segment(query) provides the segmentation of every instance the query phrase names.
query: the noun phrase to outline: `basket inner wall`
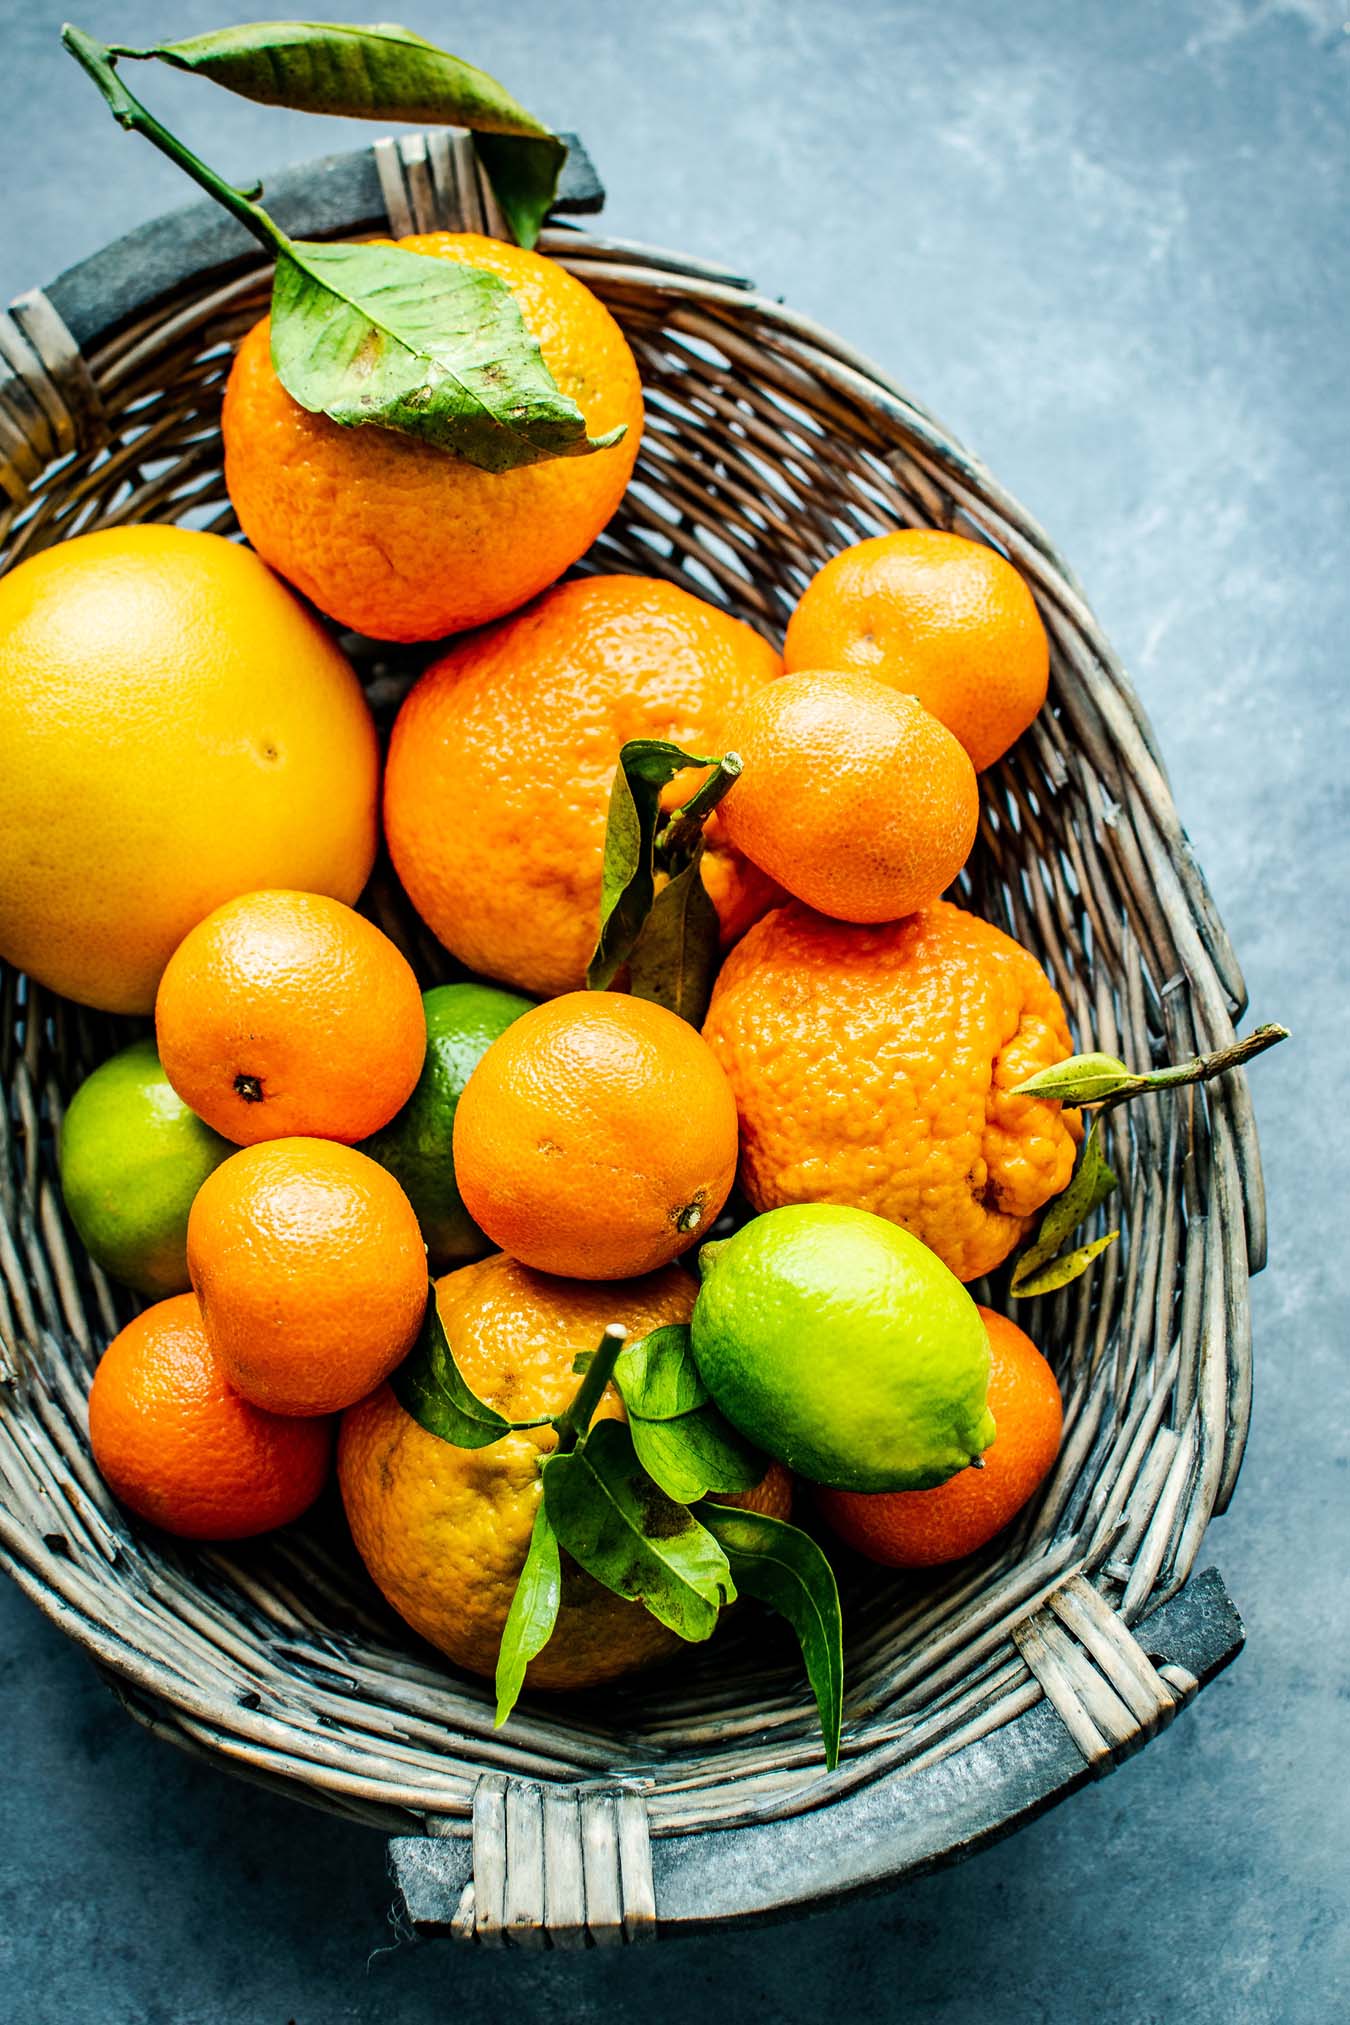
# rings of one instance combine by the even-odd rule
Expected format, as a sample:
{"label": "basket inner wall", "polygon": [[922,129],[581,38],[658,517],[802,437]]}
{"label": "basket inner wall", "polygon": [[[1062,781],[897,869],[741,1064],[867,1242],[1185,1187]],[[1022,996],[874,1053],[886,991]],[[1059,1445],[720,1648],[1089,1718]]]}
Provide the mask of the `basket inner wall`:
{"label": "basket inner wall", "polygon": [[[1005,1721],[1039,1692],[1008,1633],[1067,1572],[1080,1567],[1130,1622],[1186,1580],[1208,1519],[1232,1491],[1247,1417],[1246,1273],[1264,1242],[1254,1220],[1254,1145],[1242,1079],[1115,1113],[1106,1148],[1122,1184],[1108,1208],[1123,1235],[1089,1275],[1056,1297],[1022,1304],[1017,1317],[1052,1359],[1065,1397],[1065,1446],[1045,1491],[1001,1542],[948,1574],[921,1581],[839,1562],[847,1625],[845,1756],[827,1782],[796,1651],[739,1615],[709,1647],[624,1689],[566,1702],[528,1697],[505,1733],[493,1733],[491,1695],[407,1635],[366,1581],[334,1508],[278,1539],[229,1553],[183,1549],[139,1529],[110,1500],[87,1455],[83,1400],[98,1352],[136,1304],[99,1278],[63,1221],[53,1155],[62,1107],[84,1073],[130,1035],[130,1023],[83,1012],[4,972],[0,1337],[7,1368],[0,1421],[0,1553],[16,1578],[117,1676],[135,1711],[171,1736],[332,1807],[387,1825],[429,1815],[463,1823],[484,1766],[555,1780],[647,1779],[653,1831],[673,1832],[794,1812]],[[942,526],[998,543],[1030,578],[1052,638],[1052,704],[1007,760],[983,778],[981,839],[956,896],[1034,950],[1063,996],[1076,1040],[1141,1065],[1225,1043],[1242,984],[1178,825],[1147,724],[1074,584],[1038,531],[928,415],[824,334],[755,297],[569,231],[544,240],[609,303],[633,342],[648,398],[648,432],[626,504],[581,567],[660,574],[726,606],[777,642],[808,577],[845,543],[901,525]],[[5,565],[79,531],[139,520],[172,520],[237,535],[220,472],[219,404],[234,342],[266,307],[268,275],[259,268],[221,287],[206,277],[163,314],[124,331],[89,360],[110,424],[104,447],[60,461],[2,525]],[[431,649],[395,650],[346,638],[384,723]],[[425,984],[456,973],[385,883],[371,907],[408,949]],[[1003,1275],[975,1296],[1007,1307]]]}

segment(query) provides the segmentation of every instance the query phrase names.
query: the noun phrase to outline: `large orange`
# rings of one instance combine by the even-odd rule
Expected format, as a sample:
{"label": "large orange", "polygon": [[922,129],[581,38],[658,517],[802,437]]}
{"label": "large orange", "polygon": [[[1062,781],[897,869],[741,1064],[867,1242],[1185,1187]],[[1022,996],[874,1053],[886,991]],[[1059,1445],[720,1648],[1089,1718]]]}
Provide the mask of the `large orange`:
{"label": "large orange", "polygon": [[895,923],[867,928],[829,920],[795,903],[768,914],[730,954],[715,986],[704,1032],[731,1083],[741,1119],[741,1185],[757,1211],[805,1201],[852,1205],[888,1218],[920,1238],[964,1281],[994,1269],[1016,1247],[1040,1207],[1067,1184],[1080,1131],[1078,1115],[1051,1101],[1013,1094],[1014,1085],[1072,1053],[1061,1002],[1034,956],[994,926],[944,901]]}
{"label": "large orange", "polygon": [[1049,661],[1046,631],[1025,580],[1003,556],[987,545],[942,531],[908,530],[860,542],[827,562],[808,586],[787,629],[784,656],[788,670],[827,667],[868,673],[915,697],[956,735],[978,771],[990,766],[1027,729],[1046,699]]}
{"label": "large orange", "polygon": [[373,1390],[406,1355],[419,1331],[427,1302],[427,1260],[416,1216],[397,1181],[363,1153],[333,1141],[294,1137],[243,1148],[217,1168],[199,1191],[188,1220],[187,1260],[208,1336],[230,1380],[245,1397],[275,1414],[323,1415],[347,1406]]}
{"label": "large orange", "polygon": [[642,394],[636,366],[620,327],[593,293],[552,260],[493,239],[469,234],[432,233],[401,240],[405,249],[490,270],[510,288],[557,384],[582,410],[592,437],[626,424],[625,438],[600,452],[548,460],[496,475],[381,426],[345,427],[302,409],[283,389],[271,363],[268,321],[255,325],[240,347],[226,390],[222,420],[226,482],[241,525],[259,552],[331,617],[376,638],[403,641],[433,640],[508,613],[559,577],[589,546],[617,508],[636,459],[642,430]]}
{"label": "large orange", "polygon": [[149,525],[83,535],[25,560],[0,585],[0,955],[60,993],[114,1012],[148,1012],[165,962],[188,929],[223,900],[260,886],[289,885],[356,900],[369,874],[377,841],[378,753],[370,714],[352,668],[316,620],[254,554],[214,535]]}
{"label": "large orange", "polygon": [[816,1493],[818,1506],[832,1529],[854,1550],[884,1565],[913,1568],[941,1565],[973,1553],[1000,1532],[1030,1499],[1052,1468],[1059,1449],[1063,1417],[1059,1388],[1049,1364],[1026,1333],[1002,1314],[980,1307],[993,1352],[987,1400],[998,1430],[993,1443],[982,1452],[980,1468],[964,1468],[936,1489],[875,1494],[821,1490]]}
{"label": "large orange", "polygon": [[426,1049],[425,1015],[418,983],[405,957],[377,927],[351,909],[325,896],[287,891],[263,891],[242,896],[216,910],[188,934],[167,965],[156,999],[157,1038],[162,1066],[177,1095],[214,1129],[240,1145],[283,1137],[314,1136],[356,1143],[382,1128],[407,1101],[418,1079]]}
{"label": "large orange", "polygon": [[[515,1432],[480,1450],[459,1449],[421,1428],[386,1386],[344,1416],[339,1445],[339,1481],[354,1540],[373,1578],[395,1610],[422,1636],[468,1670],[490,1676],[541,1495],[540,1462],[557,1444],[551,1427]],[[607,1325],[618,1322],[634,1340],[658,1326],[688,1320],[697,1288],[688,1274],[673,1265],[644,1279],[594,1285],[537,1274],[499,1253],[438,1280],[437,1303],[460,1368],[476,1395],[512,1419],[560,1414],[578,1389],[573,1359],[597,1346]],[[564,1690],[593,1686],[680,1649],[680,1640],[637,1603],[615,1596],[564,1556],[563,1601],[555,1631],[526,1674],[531,1689]],[[790,1478],[774,1464],[759,1488],[733,1501],[786,1519],[790,1505]],[[623,1417],[623,1406],[612,1386],[600,1401],[597,1418]]]}
{"label": "large orange", "polygon": [[456,1113],[453,1136],[454,1165],[465,1207],[494,1242],[537,1270],[592,1280],[627,1278],[665,1264],[706,1235],[728,1195],[736,1169],[737,1121],[731,1090],[712,1052],[694,1028],[664,1008],[623,994],[582,992],[563,996],[528,1011],[491,1044],[468,1081]]}
{"label": "large orange", "polygon": [[316,1499],[327,1477],[332,1444],[331,1422],[281,1419],[250,1404],[230,1385],[205,1333],[196,1296],[188,1293],[159,1302],[134,1318],[106,1349],[96,1371],[89,1399],[90,1438],[95,1460],[113,1492],[140,1516],[176,1535],[193,1539],[232,1540],[251,1536],[293,1521]]}
{"label": "large orange", "polygon": [[917,701],[861,673],[804,670],[770,683],[732,713],[725,727],[726,742],[741,758],[744,770],[719,808],[726,837],[795,897],[836,918],[856,922],[890,921],[937,900],[961,870],[974,842],[980,810],[975,772],[960,743]]}
{"label": "large orange", "polygon": [[[610,789],[623,742],[640,737],[670,740],[689,751],[720,757],[722,724],[729,710],[781,672],[777,653],[746,625],[677,587],[652,579],[611,575],[561,585],[514,619],[460,644],[431,666],[409,695],[394,727],[386,776],[384,825],[396,869],[415,906],[440,940],[470,969],[540,997],[578,989],[596,939]],[[715,845],[707,882],[729,936],[778,897],[770,881]],[[689,795],[699,778],[685,773],[665,793],[667,808]]]}

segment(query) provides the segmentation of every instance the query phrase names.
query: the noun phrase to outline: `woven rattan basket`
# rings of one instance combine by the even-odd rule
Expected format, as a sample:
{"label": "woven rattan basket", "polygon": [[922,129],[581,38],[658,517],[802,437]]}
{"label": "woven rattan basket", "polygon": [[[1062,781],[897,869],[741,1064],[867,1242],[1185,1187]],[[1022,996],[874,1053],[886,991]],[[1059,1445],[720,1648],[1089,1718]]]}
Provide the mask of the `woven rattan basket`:
{"label": "woven rattan basket", "polygon": [[[1066,1401],[1066,1440],[1052,1479],[1008,1539],[935,1581],[845,1569],[847,1693],[842,1762],[828,1777],[796,1650],[743,1621],[685,1662],[623,1690],[568,1703],[531,1700],[496,1734],[488,1685],[458,1676],[383,1611],[332,1512],[251,1550],[195,1552],[141,1530],[109,1498],[88,1458],[84,1404],[92,1362],[129,1307],[92,1269],[63,1222],[52,1151],[65,1099],[127,1030],[2,973],[0,1032],[0,1558],[25,1593],[90,1652],[131,1712],[157,1733],[266,1785],[386,1830],[403,1907],[414,1925],[480,1938],[603,1942],[779,1913],[896,1879],[1001,1834],[1150,1737],[1238,1650],[1242,1630],[1215,1574],[1193,1575],[1206,1526],[1232,1493],[1247,1431],[1251,1371],[1246,1284],[1266,1245],[1256,1144],[1243,1076],[1133,1103],[1110,1119],[1122,1239],[1087,1276],[1021,1318],[1055,1361]],[[835,338],[706,264],[594,236],[555,219],[542,243],[608,302],[632,340],[648,394],[648,428],[633,488],[588,564],[673,577],[777,637],[805,580],[840,545],[899,524],[952,527],[1001,546],[1033,584],[1053,644],[1051,706],[983,786],[983,823],[965,897],[1037,951],[1063,995],[1078,1041],[1141,1064],[1225,1045],[1244,1002],[1241,977],[1179,822],[1150,726],[1071,575],[1025,512],[920,406]],[[0,528],[6,564],[80,531],[135,520],[180,520],[233,533],[221,472],[218,407],[233,343],[265,307],[270,277],[253,242],[205,205],[147,225],[0,317]],[[440,134],[310,163],[268,190],[279,223],[308,238],[497,224],[467,151]],[[377,706],[388,708],[410,669],[358,642]],[[598,210],[601,193],[574,147],[559,210]]]}

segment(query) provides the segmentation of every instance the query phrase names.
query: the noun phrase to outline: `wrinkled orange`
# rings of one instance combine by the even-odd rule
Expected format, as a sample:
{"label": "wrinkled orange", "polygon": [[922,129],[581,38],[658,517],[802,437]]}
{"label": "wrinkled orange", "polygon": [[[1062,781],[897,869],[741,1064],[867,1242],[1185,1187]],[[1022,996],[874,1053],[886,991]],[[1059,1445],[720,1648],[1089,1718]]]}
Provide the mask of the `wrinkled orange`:
{"label": "wrinkled orange", "polygon": [[163,968],[185,933],[223,900],[263,885],[293,885],[356,901],[369,875],[377,843],[379,762],[374,726],[355,673],[319,623],[254,554],[220,537],[170,526],[141,525],[81,535],[29,557],[0,580],[0,954],[57,993],[115,1013],[148,1013]]}
{"label": "wrinkled orange", "polygon": [[844,1204],[888,1217],[927,1244],[964,1281],[1000,1265],[1027,1232],[1037,1210],[1068,1182],[1081,1129],[1077,1113],[1050,1101],[1011,1094],[1015,1085],[1073,1052],[1060,1000],[1034,956],[992,925],[944,901],[895,923],[869,927],[835,922],[794,903],[765,916],[729,955],[717,982],[703,1032],[732,1086],[741,1123],[741,1185],[757,1211],[805,1201]]}
{"label": "wrinkled orange", "polygon": [[[339,1443],[339,1481],[353,1538],[373,1578],[391,1605],[413,1629],[466,1670],[492,1675],[502,1632],[541,1497],[540,1462],[557,1444],[550,1426],[512,1433],[480,1450],[459,1449],[421,1428],[386,1386],[344,1416]],[[621,1323],[633,1341],[661,1325],[688,1320],[697,1288],[689,1275],[673,1265],[642,1279],[595,1285],[538,1275],[501,1253],[452,1272],[437,1282],[437,1303],[460,1369],[476,1395],[512,1419],[559,1414],[577,1391],[574,1357],[596,1348],[608,1324]],[[563,1556],[563,1602],[552,1638],[527,1669],[530,1689],[567,1690],[594,1686],[679,1650],[682,1642],[636,1602],[614,1595]],[[790,1478],[774,1464],[760,1487],[735,1501],[786,1519],[790,1506]],[[600,1401],[596,1418],[624,1417],[622,1405],[612,1385]]]}
{"label": "wrinkled orange", "polygon": [[855,922],[890,921],[936,901],[962,869],[977,834],[979,803],[975,772],[961,744],[917,701],[860,673],[803,670],[770,683],[731,713],[724,730],[725,743],[741,757],[743,772],[719,807],[725,833],[735,847],[798,899],[834,918]]}
{"label": "wrinkled orange", "polygon": [[166,968],[155,1003],[160,1060],[174,1090],[199,1117],[238,1145],[297,1135],[356,1143],[382,1128],[408,1100],[420,1074],[426,1047],[425,1015],[417,979],[403,955],[379,929],[353,910],[324,896],[288,891],[263,891],[241,896],[214,911],[185,937]]}
{"label": "wrinkled orange", "polygon": [[596,296],[555,261],[492,238],[439,232],[399,240],[407,250],[486,269],[507,284],[558,385],[582,409],[591,437],[625,424],[627,435],[607,449],[490,474],[447,452],[378,426],[345,427],[301,407],[283,388],[271,363],[269,322],[264,318],[242,341],[229,378],[222,415],[226,484],[240,523],[259,554],[331,617],[369,636],[394,641],[434,640],[510,612],[555,580],[589,547],[620,503],[638,452],[643,418],[641,386],[632,353],[617,323]]}
{"label": "wrinkled orange", "polygon": [[395,1178],[357,1150],[329,1140],[292,1137],[254,1145],[234,1154],[212,1173],[195,1198],[187,1232],[188,1265],[209,1340],[230,1381],[245,1398],[275,1414],[325,1415],[350,1405],[373,1390],[407,1354],[420,1329],[427,1303],[427,1259],[415,1213]]}
{"label": "wrinkled orange", "polygon": [[233,1389],[207,1339],[196,1295],[187,1293],[159,1302],[136,1316],[107,1347],[97,1367],[89,1399],[90,1439],[95,1461],[114,1494],[141,1517],[182,1538],[231,1541],[252,1536],[296,1520],[320,1494],[328,1474],[332,1444],[332,1424],[321,1420],[287,1420],[258,1409]]}
{"label": "wrinkled orange", "polygon": [[591,1280],[627,1279],[662,1266],[702,1238],[719,1214],[736,1174],[737,1120],[731,1090],[710,1048],[693,1027],[660,1006],[621,994],[579,992],[554,999],[522,1015],[489,1047],[468,1081],[456,1111],[453,1134],[455,1170],[465,1208],[494,1242],[536,1270]]}
{"label": "wrinkled orange", "polygon": [[894,1567],[917,1568],[945,1564],[976,1552],[1010,1523],[1044,1481],[1058,1454],[1063,1418],[1059,1388],[1049,1364],[1027,1334],[1006,1317],[981,1306],[992,1354],[988,1401],[998,1433],[981,1457],[981,1468],[966,1468],[933,1490],[872,1494],[819,1490],[815,1499],[827,1523],[848,1545],[871,1560]]}
{"label": "wrinkled orange", "polygon": [[[389,749],[384,802],[386,836],[397,873],[419,913],[446,947],[476,973],[542,997],[580,988],[597,937],[603,855],[611,787],[622,744],[636,737],[669,740],[694,753],[720,757],[722,724],[729,710],[781,671],[777,653],[747,626],[677,587],[652,579],[609,575],[561,585],[518,616],[457,646],[429,668],[401,707]],[[728,937],[780,897],[769,881],[722,848],[714,827],[705,879]],[[701,776],[686,771],[665,791],[664,806],[674,808],[692,792]]]}
{"label": "wrinkled orange", "polygon": [[978,772],[993,764],[1031,724],[1047,697],[1049,650],[1044,626],[1026,581],[1004,557],[986,544],[941,531],[908,530],[860,542],[828,561],[808,585],[789,625],[783,654],[787,670],[826,667],[865,672],[915,697],[961,741]]}

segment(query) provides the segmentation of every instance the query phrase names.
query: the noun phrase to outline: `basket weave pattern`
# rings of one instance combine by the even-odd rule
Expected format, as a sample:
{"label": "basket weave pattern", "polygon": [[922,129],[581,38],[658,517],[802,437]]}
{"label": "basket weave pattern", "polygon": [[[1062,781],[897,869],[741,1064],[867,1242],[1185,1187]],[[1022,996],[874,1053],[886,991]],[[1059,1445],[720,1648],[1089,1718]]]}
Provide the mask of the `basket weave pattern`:
{"label": "basket weave pattern", "polygon": [[[1251,1402],[1246,1281],[1265,1253],[1260,1176],[1242,1076],[1115,1112],[1108,1133],[1123,1238],[1073,1287],[1018,1314],[1055,1363],[1067,1407],[1064,1447],[1051,1480],[1006,1541],[935,1582],[855,1573],[845,1583],[847,1700],[841,1765],[824,1775],[812,1706],[794,1654],[736,1623],[678,1667],[580,1704],[529,1700],[497,1734],[488,1684],[460,1677],[404,1635],[377,1600],[331,1515],[250,1550],[189,1550],[142,1531],[108,1496],[88,1456],[84,1400],[96,1355],[131,1309],[88,1262],[63,1220],[52,1149],[64,1105],[78,1081],[128,1030],[0,971],[0,1560],[30,1597],[89,1650],[142,1722],[259,1780],[395,1832],[466,1832],[472,1817],[503,1823],[518,1781],[539,1782],[545,1804],[604,1804],[622,1787],[612,1858],[630,1928],[646,1919],[645,1839],[794,1814],[995,1731],[1047,1694],[1089,1762],[1118,1752],[1166,1721],[1194,1686],[1182,1668],[1152,1665],[1129,1629],[1187,1580],[1208,1521],[1232,1493]],[[808,577],[845,543],[898,526],[938,526],[997,543],[1031,582],[1053,644],[1050,708],[982,786],[982,833],[959,897],[1034,949],[1062,994],[1077,1041],[1142,1065],[1225,1045],[1244,1001],[1241,977],[1179,823],[1150,726],[1075,582],[1037,527],[929,413],[838,340],[715,269],[557,227],[542,242],[613,309],[633,344],[647,393],[648,428],[631,493],[585,566],[663,575],[723,604],[776,640]],[[26,298],[0,332],[3,565],[79,531],[151,518],[236,531],[222,482],[218,408],[233,344],[266,307],[270,277],[260,260],[224,278],[215,269],[81,357],[43,296]],[[444,139],[376,148],[391,230],[497,225],[467,157]],[[377,704],[394,701],[408,672],[376,655],[369,668]],[[424,984],[437,973],[434,946],[414,942]]]}

